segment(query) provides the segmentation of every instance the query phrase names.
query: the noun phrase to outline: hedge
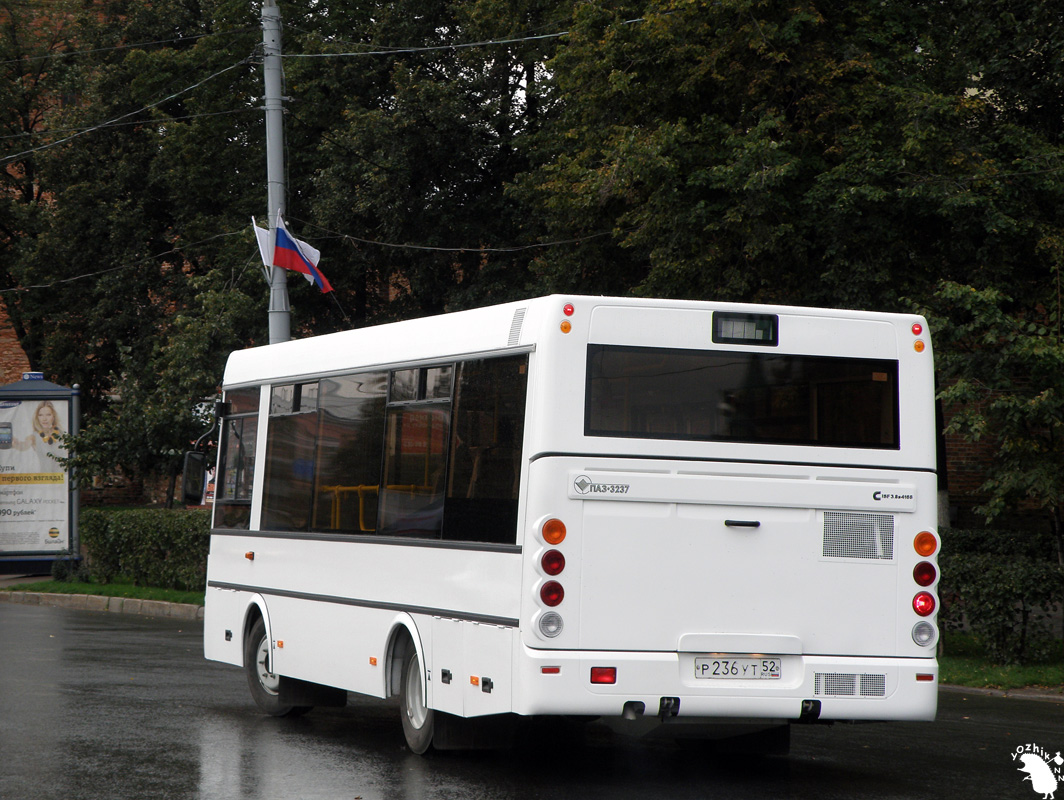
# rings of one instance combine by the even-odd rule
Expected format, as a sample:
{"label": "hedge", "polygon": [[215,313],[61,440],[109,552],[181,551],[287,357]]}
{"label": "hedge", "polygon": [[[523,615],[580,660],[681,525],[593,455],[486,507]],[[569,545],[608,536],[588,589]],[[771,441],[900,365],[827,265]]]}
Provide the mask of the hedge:
{"label": "hedge", "polygon": [[947,529],[941,531],[943,549],[939,560],[942,575],[939,591],[943,604],[940,620],[946,630],[968,627],[986,651],[987,656],[996,664],[1019,664],[1042,660],[1046,657],[1057,632],[1051,627],[1052,615],[1064,600],[1064,568],[1057,563],[1055,549],[1048,536],[1020,531]]}
{"label": "hedge", "polygon": [[206,567],[210,536],[210,513],[203,510],[130,509],[126,510],[82,509],[80,516],[80,539],[86,551],[89,568],[94,578],[106,583],[120,576],[130,579],[137,585],[191,591],[204,591],[206,580]]}

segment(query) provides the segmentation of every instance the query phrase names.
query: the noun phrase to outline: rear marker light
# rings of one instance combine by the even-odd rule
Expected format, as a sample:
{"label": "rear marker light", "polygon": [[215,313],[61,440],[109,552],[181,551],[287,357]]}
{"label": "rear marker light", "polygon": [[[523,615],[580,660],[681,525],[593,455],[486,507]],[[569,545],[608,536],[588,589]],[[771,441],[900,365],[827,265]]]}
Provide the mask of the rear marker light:
{"label": "rear marker light", "polygon": [[931,586],[937,578],[937,571],[935,567],[932,563],[924,561],[919,563],[914,567],[913,574],[914,579],[917,584],[923,587]]}
{"label": "rear marker light", "polygon": [[935,553],[938,547],[937,540],[932,532],[924,531],[916,536],[914,540],[914,549],[920,555],[926,557]]}
{"label": "rear marker light", "polygon": [[934,596],[927,592],[920,592],[913,598],[912,605],[915,612],[921,616],[929,616],[935,611],[936,603]]}
{"label": "rear marker light", "polygon": [[923,326],[919,323],[914,323],[911,328],[913,335],[918,336],[923,332]]}
{"label": "rear marker light", "polygon": [[592,684],[616,684],[616,667],[591,667],[590,680]]}
{"label": "rear marker light", "polygon": [[[540,617],[538,625],[541,634],[546,638],[554,638],[560,635],[564,627],[562,617],[556,612],[551,611],[544,614]],[[546,670],[550,668],[543,668]]]}
{"label": "rear marker light", "polygon": [[555,519],[549,519],[544,524],[542,528],[542,537],[548,544],[557,545],[564,541],[566,534],[566,526],[561,520]]}
{"label": "rear marker light", "polygon": [[560,674],[561,668],[557,666],[545,666],[541,668],[541,674],[549,675]]}
{"label": "rear marker light", "polygon": [[936,635],[935,628],[929,622],[921,621],[915,625],[912,631],[912,638],[917,645],[924,647],[929,646],[935,641]]}
{"label": "rear marker light", "polygon": [[541,587],[540,594],[541,599],[544,604],[550,607],[558,606],[562,601],[564,597],[564,590],[561,584],[556,581],[548,581]]}
{"label": "rear marker light", "polygon": [[572,316],[575,312],[575,307],[570,303],[566,303],[563,308],[563,313],[567,316]]}
{"label": "rear marker light", "polygon": [[[548,575],[553,576],[557,576],[564,570],[565,564],[565,559],[563,554],[557,550],[549,550],[542,556],[541,565],[544,572]],[[924,586],[929,584],[920,584]]]}
{"label": "rear marker light", "polygon": [[934,674],[919,673],[915,676],[917,681],[926,682],[932,682],[936,679]]}

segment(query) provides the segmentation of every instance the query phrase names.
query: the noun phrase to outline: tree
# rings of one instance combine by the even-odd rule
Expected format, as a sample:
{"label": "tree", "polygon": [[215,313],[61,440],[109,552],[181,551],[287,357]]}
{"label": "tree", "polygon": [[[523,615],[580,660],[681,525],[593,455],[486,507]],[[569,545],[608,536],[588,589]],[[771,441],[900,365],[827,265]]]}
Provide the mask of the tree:
{"label": "tree", "polygon": [[[569,39],[549,65],[558,84],[559,109],[544,149],[535,153],[536,169],[519,180],[518,191],[548,221],[552,238],[612,235],[578,251],[579,266],[563,254],[546,261],[545,278],[592,290],[620,285],[648,294],[751,300],[776,300],[844,307],[901,308],[903,295],[924,296],[939,277],[1002,285],[1023,269],[1043,284],[1050,270],[1037,233],[1054,224],[1061,186],[1057,174],[1018,173],[1017,163],[1059,164],[1060,142],[1018,118],[1003,118],[992,94],[972,85],[982,63],[975,48],[958,46],[968,29],[938,4],[802,2],[787,4],[749,0],[663,0],[645,4],[580,4]],[[999,35],[1002,24],[972,7],[966,9]]]}
{"label": "tree", "polygon": [[947,431],[961,433],[975,441],[989,441],[994,457],[986,466],[986,479],[980,489],[987,498],[978,509],[990,523],[1001,517],[1006,510],[1027,508],[1047,515],[1057,547],[1057,562],[1064,567],[1064,460],[1064,341],[1061,337],[1061,299],[1059,294],[1036,306],[1017,304],[1001,291],[942,282],[928,311],[936,337],[937,362],[944,385],[940,397],[953,414]]}

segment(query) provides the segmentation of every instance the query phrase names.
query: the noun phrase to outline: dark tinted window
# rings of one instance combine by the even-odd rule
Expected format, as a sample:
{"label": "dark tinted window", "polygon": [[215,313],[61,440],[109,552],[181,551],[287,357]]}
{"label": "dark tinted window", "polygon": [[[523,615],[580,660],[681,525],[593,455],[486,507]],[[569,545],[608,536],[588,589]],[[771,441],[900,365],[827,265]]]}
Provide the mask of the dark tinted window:
{"label": "dark tinted window", "polygon": [[317,420],[317,384],[274,386],[271,392],[270,415],[266,441],[266,471],[263,500],[262,527],[267,530],[309,530],[311,522],[311,503],[315,476]]}
{"label": "dark tinted window", "polygon": [[897,361],[743,352],[705,351],[589,345],[585,427],[586,435],[883,448],[899,447]]}
{"label": "dark tinted window", "polygon": [[226,396],[230,414],[222,421],[221,452],[221,473],[216,483],[215,524],[220,527],[245,529],[249,527],[253,480],[256,454],[257,416],[259,388],[230,391]]}
{"label": "dark tinted window", "polygon": [[468,361],[460,364],[454,402],[451,455],[443,530],[443,539],[500,543],[516,542],[517,512],[525,404],[527,356],[515,357]]}
{"label": "dark tinted window", "polygon": [[433,402],[388,408],[385,444],[385,470],[380,499],[380,532],[389,535],[439,537],[442,525],[450,403]]}
{"label": "dark tinted window", "polygon": [[377,526],[378,489],[381,475],[388,373],[379,372],[321,380],[319,401],[320,413],[318,441],[318,470],[314,518],[314,529],[350,532],[373,532]]}

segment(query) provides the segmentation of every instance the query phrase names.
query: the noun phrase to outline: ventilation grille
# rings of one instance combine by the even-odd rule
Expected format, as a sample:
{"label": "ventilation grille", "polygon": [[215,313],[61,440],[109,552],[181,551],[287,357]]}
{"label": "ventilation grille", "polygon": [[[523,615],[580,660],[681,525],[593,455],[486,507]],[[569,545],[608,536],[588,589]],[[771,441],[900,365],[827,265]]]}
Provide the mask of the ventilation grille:
{"label": "ventilation grille", "polygon": [[823,557],[893,560],[894,516],[884,514],[868,514],[825,512],[824,519]]}
{"label": "ventilation grille", "polygon": [[517,346],[520,342],[520,338],[523,322],[527,308],[520,308],[515,311],[510,330],[508,340],[508,346]]}
{"label": "ventilation grille", "polygon": [[818,696],[841,696],[884,697],[886,693],[886,674],[815,673],[814,694]]}

